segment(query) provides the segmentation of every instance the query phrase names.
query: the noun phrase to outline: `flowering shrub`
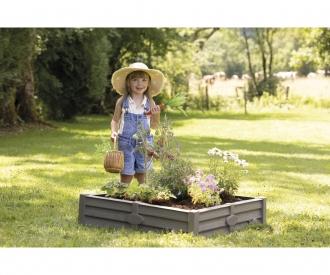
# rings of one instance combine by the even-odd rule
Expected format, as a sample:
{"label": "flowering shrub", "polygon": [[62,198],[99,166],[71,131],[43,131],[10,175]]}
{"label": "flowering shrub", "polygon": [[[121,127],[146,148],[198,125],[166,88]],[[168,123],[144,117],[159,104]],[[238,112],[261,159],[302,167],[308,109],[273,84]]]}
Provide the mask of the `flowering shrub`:
{"label": "flowering shrub", "polygon": [[170,121],[169,121],[165,115],[163,123],[162,121],[155,133],[155,149],[157,153],[160,164],[160,170],[150,170],[149,179],[154,185],[158,185],[164,187],[168,189],[179,199],[185,200],[184,199],[188,198],[187,189],[187,185],[182,181],[187,177],[193,173],[192,165],[191,161],[186,159],[181,156],[179,144],[174,135]]}
{"label": "flowering shrub", "polygon": [[188,187],[188,193],[191,198],[193,204],[202,204],[208,206],[212,206],[220,203],[219,189],[217,185],[217,182],[214,175],[211,174],[204,176],[202,170],[196,170],[194,175],[191,175],[184,180],[185,183]]}
{"label": "flowering shrub", "polygon": [[[145,180],[144,184],[138,184],[135,179],[130,185],[126,185],[117,180],[113,180],[107,183],[102,189],[107,192],[108,196],[133,200],[140,200],[146,202],[184,202],[188,201],[200,206],[211,206],[220,204],[221,200],[226,202],[235,200],[234,194],[238,190],[240,177],[247,172],[248,163],[244,160],[241,160],[237,154],[230,152],[221,150],[215,147],[208,151],[209,161],[209,167],[205,176],[201,170],[194,170],[191,162],[183,157],[180,153],[180,147],[174,136],[169,120],[165,117],[164,120],[157,129],[154,137],[155,141],[153,145],[147,140],[150,133],[145,130],[141,124],[138,125],[138,130],[133,137],[137,141],[137,146],[136,150],[140,151],[144,156],[146,169],[147,158],[155,157],[160,163],[160,169],[155,170],[151,169],[146,171]],[[105,142],[97,147],[103,150],[109,150],[109,144]]]}
{"label": "flowering shrub", "polygon": [[149,179],[153,184],[168,188],[176,197],[183,199],[187,198],[187,186],[184,182],[184,179],[193,173],[192,164],[190,161],[180,157],[180,158],[176,157],[173,161],[161,162],[161,168],[158,170],[152,170],[149,175]]}
{"label": "flowering shrub", "polygon": [[241,160],[238,155],[232,152],[227,151],[223,151],[215,147],[208,151],[209,159],[209,172],[215,176],[218,181],[217,185],[220,189],[224,189],[227,193],[233,196],[238,189],[239,185],[239,181],[243,175],[247,173],[248,162],[245,160]]}

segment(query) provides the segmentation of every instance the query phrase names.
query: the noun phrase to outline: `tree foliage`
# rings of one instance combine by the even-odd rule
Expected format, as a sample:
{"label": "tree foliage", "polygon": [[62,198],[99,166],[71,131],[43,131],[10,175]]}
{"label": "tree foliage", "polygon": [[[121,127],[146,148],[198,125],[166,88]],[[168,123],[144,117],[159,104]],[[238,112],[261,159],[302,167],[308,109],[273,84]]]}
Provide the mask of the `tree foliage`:
{"label": "tree foliage", "polygon": [[316,40],[316,45],[320,58],[320,62],[322,67],[325,71],[325,75],[328,76],[330,75],[330,28],[322,28]]}
{"label": "tree foliage", "polygon": [[246,70],[246,58],[243,44],[238,29],[220,29],[207,41],[205,43],[203,50],[198,53],[197,60],[200,68],[203,75],[212,74],[215,72],[224,71],[228,77],[230,77],[235,74],[241,76]]}
{"label": "tree foliage", "polygon": [[101,102],[107,82],[108,63],[107,65],[107,53],[109,46],[105,34],[102,30],[81,29],[47,29],[41,32],[41,38],[43,42],[43,50],[38,57],[36,62],[37,66],[38,90],[40,97],[45,104],[47,116],[54,119],[72,119],[75,115],[91,112],[94,103]]}
{"label": "tree foliage", "polygon": [[143,62],[151,68],[156,68],[163,71],[167,79],[163,96],[169,97],[179,93],[187,93],[189,89],[189,78],[193,73],[198,79],[204,75],[224,71],[228,77],[249,73],[251,77],[250,90],[252,95],[260,96],[266,91],[274,94],[278,83],[273,77],[273,72],[295,70],[301,75],[305,75],[320,68],[328,75],[330,71],[330,32],[328,28],[287,28],[283,29],[265,28],[221,28],[98,28],[94,29],[80,28],[22,29],[8,29],[2,28],[0,34],[0,126],[12,126],[20,123],[40,121],[42,117],[61,120],[74,118],[77,114],[102,113],[111,113],[119,95],[115,93],[111,85],[111,77],[114,71],[133,62]]}
{"label": "tree foliage", "polygon": [[316,45],[315,44],[319,31],[319,29],[304,28],[296,30],[296,32],[298,37],[297,42],[299,42],[298,47],[292,51],[291,56],[289,63],[290,67],[294,70],[298,72],[299,75],[304,76],[308,75],[308,73],[316,71],[319,65],[319,58]]}

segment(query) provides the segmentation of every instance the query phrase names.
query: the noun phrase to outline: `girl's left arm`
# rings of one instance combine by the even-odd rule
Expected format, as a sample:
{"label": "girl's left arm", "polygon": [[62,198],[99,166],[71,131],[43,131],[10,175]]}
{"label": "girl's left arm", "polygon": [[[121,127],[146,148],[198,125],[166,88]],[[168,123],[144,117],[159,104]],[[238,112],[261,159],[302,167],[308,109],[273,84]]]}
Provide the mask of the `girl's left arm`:
{"label": "girl's left arm", "polygon": [[150,126],[152,129],[156,129],[158,127],[160,120],[160,107],[158,105],[157,106],[153,100],[152,99],[151,106],[151,114],[152,112],[150,119]]}

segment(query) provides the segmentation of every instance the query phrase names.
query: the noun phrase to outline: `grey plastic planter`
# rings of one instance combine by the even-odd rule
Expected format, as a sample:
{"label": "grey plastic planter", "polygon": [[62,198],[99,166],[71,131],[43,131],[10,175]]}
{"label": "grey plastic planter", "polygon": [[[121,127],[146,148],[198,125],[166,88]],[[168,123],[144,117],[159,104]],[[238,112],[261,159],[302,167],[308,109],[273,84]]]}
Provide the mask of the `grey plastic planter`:
{"label": "grey plastic planter", "polygon": [[81,194],[79,205],[79,224],[92,225],[103,227],[133,227],[148,230],[173,230],[187,232],[192,232],[195,234],[209,235],[218,232],[229,232],[243,227],[251,223],[266,223],[266,198],[239,197],[242,201],[195,210],[187,210],[176,208],[149,204],[141,202],[116,199],[107,197],[103,194],[99,195]]}

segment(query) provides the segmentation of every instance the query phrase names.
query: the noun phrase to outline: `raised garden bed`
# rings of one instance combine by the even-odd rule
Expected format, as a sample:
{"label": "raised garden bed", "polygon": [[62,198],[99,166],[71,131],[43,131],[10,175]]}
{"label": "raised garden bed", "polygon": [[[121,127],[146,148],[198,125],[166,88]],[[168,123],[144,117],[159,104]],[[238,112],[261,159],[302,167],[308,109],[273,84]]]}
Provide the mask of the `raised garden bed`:
{"label": "raised garden bed", "polygon": [[223,232],[227,233],[245,226],[251,223],[266,223],[266,199],[262,197],[258,198],[239,196],[240,201],[206,208],[190,210],[158,205],[150,204],[137,201],[131,201],[111,198],[101,194],[94,195],[90,194],[81,194],[79,204],[79,224],[116,228],[125,227],[130,227],[148,230],[172,230],[186,232],[192,232],[195,234],[209,235],[218,232]]}

